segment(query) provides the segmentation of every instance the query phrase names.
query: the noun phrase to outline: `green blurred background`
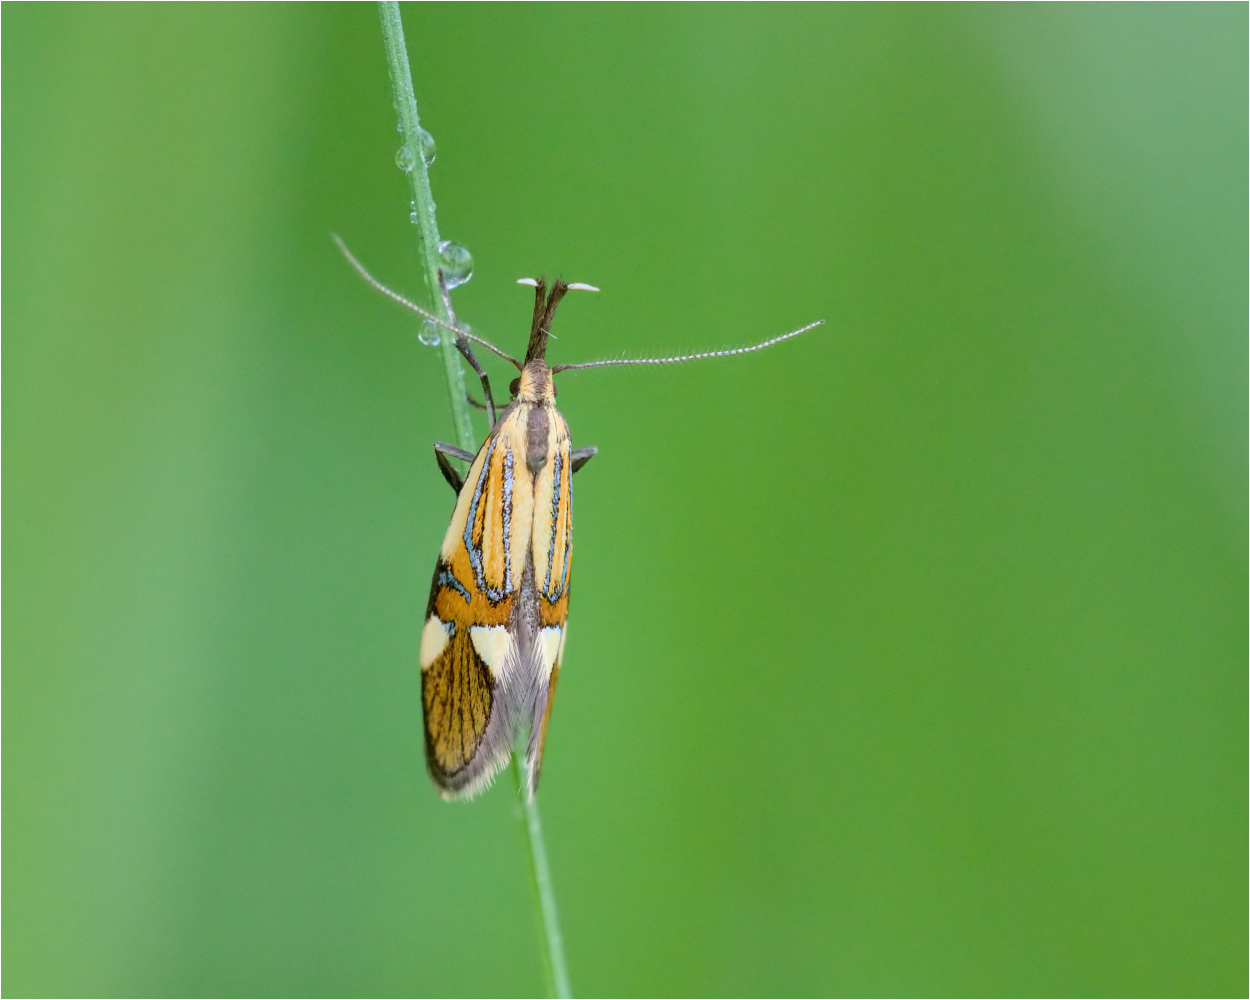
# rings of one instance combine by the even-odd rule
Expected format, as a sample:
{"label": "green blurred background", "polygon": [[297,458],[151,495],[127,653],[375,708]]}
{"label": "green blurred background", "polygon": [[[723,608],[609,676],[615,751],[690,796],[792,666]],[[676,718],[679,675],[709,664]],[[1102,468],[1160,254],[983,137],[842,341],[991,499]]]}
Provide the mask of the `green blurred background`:
{"label": "green blurred background", "polygon": [[[822,330],[749,360],[563,375],[561,403],[577,442],[602,449],[578,481],[574,608],[541,795],[575,991],[585,994],[1245,994],[1247,987],[1247,6],[410,7],[404,11],[423,121],[439,145],[431,176],[443,233],[475,254],[475,278],[455,295],[462,317],[519,352],[531,301],[513,280],[545,271],[603,287],[562,307],[553,362],[740,344],[826,317]],[[416,648],[433,559],[453,503],[429,445],[452,434],[438,355],[417,342],[414,319],[363,286],[329,242],[336,230],[386,282],[422,295],[379,28],[373,6],[4,6],[4,371],[3,957],[5,994],[523,995],[543,988],[522,841],[508,781],[470,805],[443,804],[423,774]]]}

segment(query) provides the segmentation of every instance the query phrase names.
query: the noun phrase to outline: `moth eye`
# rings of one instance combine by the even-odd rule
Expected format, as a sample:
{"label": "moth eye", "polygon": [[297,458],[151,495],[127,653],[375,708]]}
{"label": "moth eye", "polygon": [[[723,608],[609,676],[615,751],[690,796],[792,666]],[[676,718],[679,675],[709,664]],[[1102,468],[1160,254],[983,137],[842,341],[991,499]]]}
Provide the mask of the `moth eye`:
{"label": "moth eye", "polygon": [[553,397],[558,397],[558,388],[553,381],[552,387]]}
{"label": "moth eye", "polygon": [[510,393],[515,396],[519,393],[520,381],[519,377],[512,380],[509,386]]}

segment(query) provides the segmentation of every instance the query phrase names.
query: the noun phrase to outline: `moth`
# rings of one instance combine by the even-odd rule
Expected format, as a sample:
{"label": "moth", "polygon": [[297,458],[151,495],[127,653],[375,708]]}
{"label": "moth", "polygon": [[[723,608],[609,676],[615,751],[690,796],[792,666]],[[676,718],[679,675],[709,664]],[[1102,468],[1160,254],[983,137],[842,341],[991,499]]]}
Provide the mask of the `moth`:
{"label": "moth", "polygon": [[[476,455],[440,441],[434,444],[436,463],[456,495],[455,507],[438,555],[422,628],[419,654],[427,768],[437,790],[446,799],[470,798],[485,788],[509,761],[519,737],[524,737],[524,789],[532,797],[536,788],[566,641],[572,547],[572,478],[599,450],[593,446],[573,448],[568,423],[557,408],[554,376],[563,371],[614,366],[664,364],[755,352],[806,332],[823,320],[751,346],[663,358],[617,359],[551,366],[545,357],[556,307],[570,289],[599,290],[590,285],[520,279],[534,288],[534,308],[524,360],[519,360],[457,325],[444,282],[440,289],[450,324],[379,283],[335,237],[348,262],[374,287],[455,336],[456,346],[480,379],[490,431]],[[497,413],[488,378],[469,343],[481,344],[516,367],[520,374],[510,384],[511,402]],[[463,477],[450,459],[470,463]]]}

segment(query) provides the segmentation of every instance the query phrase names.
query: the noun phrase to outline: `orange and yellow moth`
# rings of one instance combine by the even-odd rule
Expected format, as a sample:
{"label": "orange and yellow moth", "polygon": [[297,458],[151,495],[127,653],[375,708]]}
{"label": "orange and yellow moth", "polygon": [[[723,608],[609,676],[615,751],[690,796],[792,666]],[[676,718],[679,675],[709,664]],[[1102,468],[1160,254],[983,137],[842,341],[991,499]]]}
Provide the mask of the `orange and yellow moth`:
{"label": "orange and yellow moth", "polygon": [[[619,359],[550,366],[545,358],[551,323],[559,302],[569,289],[598,290],[586,285],[523,279],[520,283],[535,286],[535,304],[526,355],[521,362],[456,324],[445,286],[442,291],[448,324],[375,280],[335,236],[348,261],[375,288],[455,335],[456,346],[480,378],[491,431],[476,454],[442,443],[434,444],[438,466],[458,497],[437,558],[421,632],[419,657],[427,768],[441,796],[450,799],[471,797],[486,787],[510,759],[516,740],[525,737],[525,790],[531,797],[536,787],[566,641],[573,545],[572,476],[598,451],[595,447],[572,448],[568,423],[556,407],[555,374],[565,370],[641,364],[663,364],[754,352],[806,332],[823,320],[751,346],[663,358]],[[515,366],[521,374],[511,384],[512,401],[497,415],[487,375],[470,348],[470,341],[483,345]],[[463,477],[448,457],[470,463]]]}
{"label": "orange and yellow moth", "polygon": [[[445,797],[472,796],[509,761],[518,727],[529,730],[525,759],[530,794],[536,784],[563,651],[568,612],[572,546],[572,475],[595,451],[572,452],[568,424],[556,407],[553,374],[544,357],[554,309],[569,287],[558,280],[549,293],[542,281],[536,283],[536,302],[529,344],[511,402],[499,415],[458,490],[456,505],[439,553],[422,632],[420,658],[427,764],[434,782]],[[454,487],[457,475],[442,456],[458,453],[441,444],[435,454]]]}

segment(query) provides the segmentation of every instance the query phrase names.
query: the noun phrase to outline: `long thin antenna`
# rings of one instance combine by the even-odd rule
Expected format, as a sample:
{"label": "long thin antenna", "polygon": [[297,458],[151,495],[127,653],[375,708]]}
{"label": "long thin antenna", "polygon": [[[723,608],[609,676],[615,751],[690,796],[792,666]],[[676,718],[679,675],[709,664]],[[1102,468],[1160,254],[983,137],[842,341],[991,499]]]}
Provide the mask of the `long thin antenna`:
{"label": "long thin antenna", "polygon": [[357,260],[337,234],[331,233],[332,238],[340,251],[356,271],[374,288],[395,301],[411,310],[435,325],[451,332],[457,336],[476,342],[492,351],[515,366],[518,370],[522,369],[521,363],[489,342],[456,326],[448,323],[389,288],[373,277],[363,265]]}
{"label": "long thin antenna", "polygon": [[761,350],[781,342],[798,336],[824,323],[824,320],[819,320],[798,329],[751,346],[711,351],[672,357],[637,359],[623,358],[553,366],[552,374],[567,370],[585,369],[614,366],[647,365],[668,364],[703,359],[745,354]]}

